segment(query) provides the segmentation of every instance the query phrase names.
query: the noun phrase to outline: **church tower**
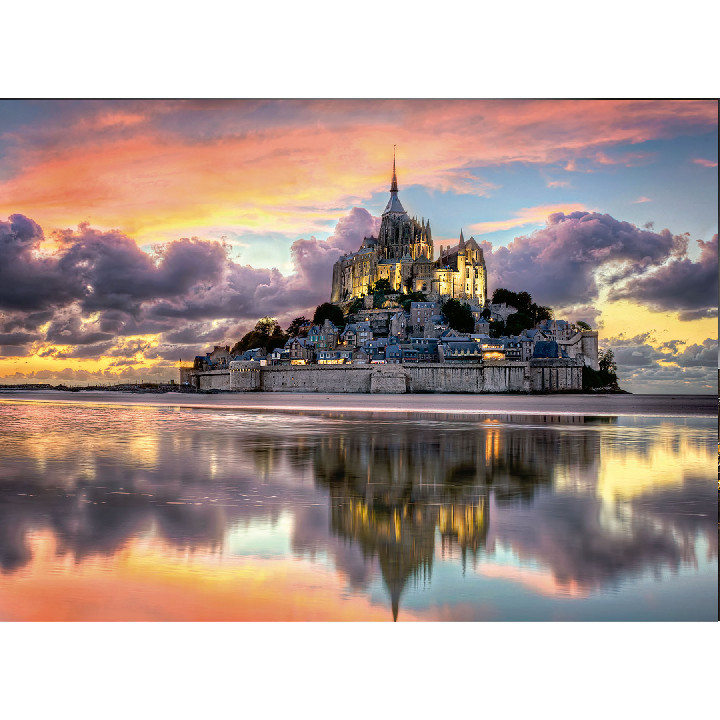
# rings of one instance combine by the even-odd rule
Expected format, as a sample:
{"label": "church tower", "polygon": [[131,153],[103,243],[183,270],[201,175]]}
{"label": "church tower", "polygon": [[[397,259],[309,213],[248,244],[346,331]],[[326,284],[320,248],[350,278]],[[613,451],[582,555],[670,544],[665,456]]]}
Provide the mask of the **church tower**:
{"label": "church tower", "polygon": [[411,219],[408,215],[398,197],[398,186],[396,170],[396,158],[394,149],[393,158],[393,169],[390,190],[390,198],[383,212],[377,245],[378,260],[399,260],[403,258],[415,260],[424,255],[427,259],[432,259],[433,249],[429,222],[418,223],[416,218]]}

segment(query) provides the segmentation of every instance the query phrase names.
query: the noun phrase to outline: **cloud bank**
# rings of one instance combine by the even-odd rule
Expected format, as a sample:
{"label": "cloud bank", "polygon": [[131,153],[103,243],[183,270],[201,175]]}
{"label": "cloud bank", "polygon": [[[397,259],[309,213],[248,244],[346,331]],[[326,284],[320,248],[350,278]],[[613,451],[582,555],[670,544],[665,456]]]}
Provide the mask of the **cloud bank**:
{"label": "cloud bank", "polygon": [[[292,272],[283,274],[276,268],[254,267],[232,259],[227,245],[215,240],[183,238],[143,251],[132,238],[118,231],[100,231],[86,224],[45,237],[41,226],[19,213],[0,223],[0,351],[6,357],[36,356],[57,360],[105,358],[108,368],[96,371],[96,380],[115,380],[146,370],[147,363],[156,363],[171,378],[177,358],[189,359],[213,344],[232,343],[262,315],[276,316],[284,323],[329,299],[332,265],[340,255],[357,249],[365,236],[378,233],[379,219],[358,206],[339,219],[333,234],[323,242],[312,236],[295,240],[290,250]],[[708,241],[698,240],[699,259],[688,256],[689,236],[639,227],[606,214],[579,211],[551,213],[544,227],[498,248],[483,240],[491,291],[497,287],[529,291],[537,302],[554,307],[561,318],[596,320],[606,287],[610,300],[630,300],[655,310],[676,311],[684,321],[717,315],[717,235]],[[622,374],[642,373],[644,379],[691,376],[706,383],[717,358],[717,341],[709,338],[700,346],[673,339],[660,348],[645,337],[630,342],[621,337],[611,339]],[[76,366],[63,371],[66,380],[92,379],[93,373]],[[23,373],[17,377],[41,382],[53,373]]]}

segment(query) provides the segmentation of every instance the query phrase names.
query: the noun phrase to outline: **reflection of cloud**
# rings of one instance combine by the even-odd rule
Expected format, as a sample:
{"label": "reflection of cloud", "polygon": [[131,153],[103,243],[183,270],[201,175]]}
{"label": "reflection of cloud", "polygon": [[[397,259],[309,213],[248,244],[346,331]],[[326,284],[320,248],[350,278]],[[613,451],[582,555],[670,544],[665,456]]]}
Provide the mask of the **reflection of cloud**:
{"label": "reflection of cloud", "polygon": [[625,443],[615,441],[602,443],[602,461],[597,480],[597,493],[605,502],[610,503],[641,497],[663,488],[672,487],[682,484],[685,477],[700,477],[713,463],[714,453],[696,434],[678,433],[676,425],[668,424],[660,426],[649,443],[642,437],[644,430],[639,428],[624,435]]}
{"label": "reflection of cloud", "polygon": [[[431,582],[434,564],[470,562],[479,574],[521,582],[534,593],[578,597],[600,591],[650,572],[674,571],[697,562],[698,538],[703,537],[711,558],[717,556],[716,503],[708,471],[714,463],[702,423],[633,427],[595,421],[540,424],[538,418],[406,420],[352,414],[316,415],[85,404],[0,404],[0,472],[0,573],[5,584],[30,574],[36,588],[53,589],[42,573],[67,568],[57,593],[67,592],[73,583],[72,564],[117,590],[114,573],[130,582],[129,594],[159,585],[153,611],[174,597],[164,570],[182,587],[194,574],[179,566],[184,557],[202,577],[226,574],[227,580],[208,579],[208,591],[229,599],[233,573],[245,578],[245,567],[268,573],[268,593],[308,593],[334,617],[338,594],[354,596],[373,590],[381,577],[395,612],[406,620],[405,606],[414,586]],[[287,599],[268,609],[266,617],[319,617],[300,600]],[[189,609],[169,610],[206,617],[238,612],[243,608]],[[507,548],[521,568],[509,568],[501,561]],[[247,597],[260,596],[261,579],[257,579]],[[374,607],[358,603],[353,611],[375,613]],[[142,560],[143,573],[122,574]],[[260,561],[257,555],[267,547],[274,560]],[[307,567],[324,568],[314,579]],[[279,582],[286,568],[293,582]]]}
{"label": "reflection of cloud", "polygon": [[550,596],[561,596],[578,598],[586,597],[589,593],[575,581],[560,582],[552,572],[490,562],[485,562],[477,567],[477,573],[490,578],[508,580],[520,583],[537,593]]}
{"label": "reflection of cloud", "polygon": [[[228,559],[203,550],[196,551],[188,558],[169,545],[137,539],[130,540],[111,558],[91,555],[70,564],[50,533],[34,533],[28,538],[33,560],[25,569],[21,581],[4,578],[4,592],[0,594],[0,616],[3,620],[58,621],[325,621],[390,620],[387,609],[360,595],[347,595],[341,577],[313,564],[296,560]],[[420,619],[409,610],[404,619]]]}

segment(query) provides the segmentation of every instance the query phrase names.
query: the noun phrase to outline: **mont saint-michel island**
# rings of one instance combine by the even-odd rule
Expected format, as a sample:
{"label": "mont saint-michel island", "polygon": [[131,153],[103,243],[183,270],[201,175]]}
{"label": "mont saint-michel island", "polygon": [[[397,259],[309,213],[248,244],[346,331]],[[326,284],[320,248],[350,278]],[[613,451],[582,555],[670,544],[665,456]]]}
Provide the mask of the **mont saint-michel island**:
{"label": "mont saint-michel island", "polygon": [[394,155],[390,196],[383,211],[378,236],[365,237],[357,251],[341,256],[333,266],[331,298],[316,308],[313,318],[297,317],[285,331],[271,316],[259,319],[254,329],[232,346],[219,344],[205,354],[196,356],[193,365],[180,367],[180,385],[203,391],[239,391],[351,393],[542,393],[618,390],[612,351],[598,352],[598,332],[584,322],[555,318],[552,308],[536,304],[530,294],[520,289],[499,288],[488,297],[488,276],[482,248],[473,236],[466,239],[461,228],[456,244],[440,245],[435,252],[430,220],[409,215],[400,199]]}

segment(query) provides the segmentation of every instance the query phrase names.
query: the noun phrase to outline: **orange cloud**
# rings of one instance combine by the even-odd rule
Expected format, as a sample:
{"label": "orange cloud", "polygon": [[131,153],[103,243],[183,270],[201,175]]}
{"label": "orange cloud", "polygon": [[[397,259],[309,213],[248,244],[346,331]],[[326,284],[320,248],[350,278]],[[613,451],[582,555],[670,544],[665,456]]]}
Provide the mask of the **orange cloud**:
{"label": "orange cloud", "polygon": [[513,218],[477,223],[470,226],[470,231],[478,234],[489,233],[502,230],[508,230],[529,225],[544,225],[549,215],[558,212],[569,213],[580,210],[587,210],[588,208],[578,203],[567,203],[563,204],[544,205],[528,208],[524,208],[517,212]]}
{"label": "orange cloud", "polygon": [[[421,184],[431,189],[484,195],[495,187],[478,173],[478,168],[509,163],[572,163],[580,157],[595,162],[633,162],[638,154],[611,160],[603,148],[671,136],[687,126],[707,127],[717,123],[717,104],[703,101],[326,101],[139,102],[102,106],[74,125],[45,128],[41,133],[17,135],[7,157],[14,171],[0,186],[0,213],[21,212],[33,217],[45,227],[68,227],[86,219],[96,226],[121,229],[145,242],[162,232],[184,233],[187,227],[221,226],[305,233],[327,228],[338,213],[387,187],[391,146],[397,143],[401,185]],[[173,118],[172,132],[165,126]]]}
{"label": "orange cloud", "polygon": [[693,163],[698,164],[704,167],[713,168],[719,166],[717,161],[708,160],[704,158],[693,158]]}

